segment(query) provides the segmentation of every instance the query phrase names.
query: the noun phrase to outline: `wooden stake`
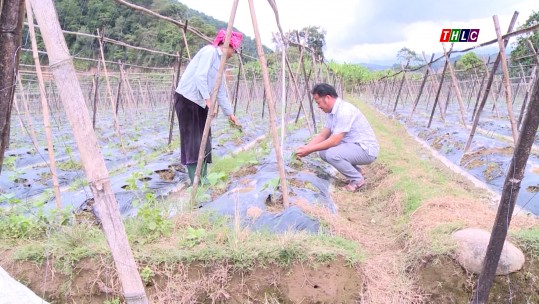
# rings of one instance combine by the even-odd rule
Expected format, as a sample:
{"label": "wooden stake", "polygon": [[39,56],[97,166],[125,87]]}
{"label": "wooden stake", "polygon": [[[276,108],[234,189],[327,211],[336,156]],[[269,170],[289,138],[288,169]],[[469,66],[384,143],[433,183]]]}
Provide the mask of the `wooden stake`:
{"label": "wooden stake", "polygon": [[29,111],[27,96],[24,93],[24,89],[22,85],[21,77],[22,76],[18,75],[17,80],[18,80],[19,88],[24,110],[24,114],[26,122],[27,130],[29,133],[32,141],[35,146],[36,150],[38,144],[36,136],[31,119],[31,117]]}
{"label": "wooden stake", "polygon": [[239,94],[239,88],[240,80],[242,65],[241,59],[242,53],[243,50],[241,48],[239,55],[240,60],[239,61],[238,71],[237,76],[234,94],[234,98],[233,105],[234,106],[233,110],[234,116],[236,113],[238,96]]}
{"label": "wooden stake", "polygon": [[283,204],[285,208],[289,207],[287,183],[283,160],[281,155],[282,155],[281,147],[279,143],[276,125],[275,104],[271,90],[267,68],[267,63],[262,46],[256,15],[254,7],[253,0],[248,0],[255,37],[260,64],[261,64],[262,74],[264,81],[264,85],[267,91],[268,97],[270,120],[270,124],[276,156],[280,179],[280,183],[283,200]]}
{"label": "wooden stake", "polygon": [[[449,59],[451,54],[449,53],[446,57],[446,59],[442,73],[439,85],[435,99],[432,110],[427,127],[428,128],[430,128],[435,111],[436,107],[437,106],[444,80],[447,67],[450,64]],[[442,116],[444,118],[443,111],[440,104],[440,112]]]}
{"label": "wooden stake", "polygon": [[100,150],[96,135],[93,130],[88,109],[84,105],[84,97],[65,41],[63,36],[54,5],[53,0],[29,0],[38,21],[45,46],[48,52],[50,67],[60,92],[62,102],[73,131],[90,187],[94,197],[94,209],[100,220],[103,230],[111,251],[122,287],[125,300],[127,304],[147,304],[148,300],[138,271],[138,267],[134,259],[120,215],[117,202],[112,189],[107,168]]}
{"label": "wooden stake", "polygon": [[501,37],[501,33],[498,19],[497,15],[494,15],[493,18],[496,34],[498,39],[498,43],[500,50],[499,55],[501,56],[501,60],[505,93],[507,109],[511,127],[511,128],[515,146],[518,138],[518,129],[514,117],[512,105],[512,92],[511,88],[509,75],[505,50],[505,43]]}
{"label": "wooden stake", "polygon": [[[501,58],[499,53],[494,63],[493,64],[492,71],[487,82],[486,89],[481,102],[474,118],[474,122],[471,129],[466,145],[464,149],[464,153],[466,153],[470,146],[474,136],[480,117],[481,112],[485,105],[488,97],[493,80]],[[511,32],[513,28],[519,13],[515,11],[510,23],[508,30],[508,32]],[[503,44],[507,44],[509,40],[505,40]]]}
{"label": "wooden stake", "polygon": [[[122,73],[120,73],[120,78],[118,82],[117,96],[116,101],[115,111],[116,115],[118,115],[119,107],[120,104],[119,104],[121,96],[121,92],[122,84],[123,80]],[[123,65],[122,64],[121,60],[120,62],[119,60],[119,66]]]}
{"label": "wooden stake", "polygon": [[472,298],[472,303],[477,304],[487,303],[490,291],[509,227],[525,170],[532,146],[534,142],[539,124],[539,81],[536,80],[535,85],[530,100],[530,104],[524,120],[523,126],[520,137],[517,140],[512,160],[507,172],[499,205],[497,214],[488,245],[481,272],[477,281],[477,287]]}
{"label": "wooden stake", "polygon": [[537,66],[534,66],[532,69],[532,74],[531,72],[532,77],[529,84],[524,97],[519,116],[518,123],[519,130],[521,129],[521,125],[522,119],[524,116],[527,101],[529,94],[533,88],[534,81],[535,81]]}
{"label": "wooden stake", "polygon": [[[459,107],[461,116],[461,122],[466,129],[466,118],[465,120],[466,112],[463,102],[461,93],[453,68],[451,64],[448,65],[452,81],[452,85],[456,95]],[[444,57],[445,56],[447,61],[449,61],[449,58],[445,48],[445,44],[443,42],[442,44],[444,53]]]}
{"label": "wooden stake", "polygon": [[[109,97],[112,109],[112,113],[114,120],[114,126],[121,145],[122,151],[125,151],[125,149],[123,141],[120,130],[119,125],[118,119],[116,114],[115,105],[113,97],[112,90],[110,84],[104,55],[103,44],[100,40],[99,42],[100,48],[100,52],[103,65],[103,69],[107,86],[107,90]],[[97,34],[100,35],[99,29],[97,29]]]}
{"label": "wooden stake", "polygon": [[474,119],[478,108],[480,97],[481,99],[481,95],[483,88],[485,79],[486,79],[489,74],[488,70],[488,66],[490,62],[491,57],[489,56],[486,64],[485,65],[485,70],[478,92],[472,115],[472,122]]}
{"label": "wooden stake", "polygon": [[50,121],[50,117],[46,95],[45,85],[41,69],[38,52],[32,11],[30,2],[26,2],[26,7],[28,24],[32,47],[34,63],[35,64],[40,94],[40,98],[42,107],[42,112],[46,136],[49,159],[51,176],[52,176],[53,186],[55,197],[56,206],[59,211],[62,207],[60,190],[56,167],[56,166]]}
{"label": "wooden stake", "polygon": [[221,59],[216,81],[213,90],[210,101],[210,106],[201,141],[196,169],[191,192],[190,201],[191,206],[194,206],[196,194],[197,192],[200,180],[200,176],[202,169],[202,164],[206,155],[205,154],[207,144],[209,137],[209,132],[213,118],[215,117],[215,112],[217,96],[219,90],[222,82],[225,69],[226,59],[227,61],[226,54],[229,48],[230,38],[239,0],[234,0],[228,24],[224,44],[223,42],[224,53],[221,57]]}
{"label": "wooden stake", "polygon": [[397,107],[399,98],[402,90],[403,85],[405,81],[406,72],[409,65],[410,60],[409,59],[404,67],[403,68],[401,63],[401,66],[403,74],[402,78],[397,95],[393,110],[393,112],[395,112]]}
{"label": "wooden stake", "polygon": [[[97,64],[97,69],[96,73],[94,77],[95,87],[94,99],[93,108],[93,117],[92,121],[93,123],[93,127],[95,130],[96,120],[97,107],[98,99],[99,81],[100,77],[101,61],[100,59]],[[100,45],[103,43],[104,31],[103,32],[99,39],[101,40]]]}
{"label": "wooden stake", "polygon": [[419,102],[421,96],[428,77],[429,73],[430,66],[432,63],[435,53],[433,53],[430,60],[427,64],[422,82],[420,86],[418,95],[414,103],[410,114],[407,120],[407,123],[412,118],[416,108]]}

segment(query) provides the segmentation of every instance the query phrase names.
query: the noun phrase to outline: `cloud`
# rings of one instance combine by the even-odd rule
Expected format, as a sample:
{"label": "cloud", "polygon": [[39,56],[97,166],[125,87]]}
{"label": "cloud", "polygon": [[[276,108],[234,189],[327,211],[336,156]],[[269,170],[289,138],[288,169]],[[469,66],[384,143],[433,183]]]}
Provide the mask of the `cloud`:
{"label": "cloud", "polygon": [[[341,46],[360,44],[383,43],[390,43],[403,40],[407,35],[408,27],[414,23],[428,21],[435,21],[439,23],[439,29],[443,28],[445,24],[474,19],[490,17],[494,14],[508,12],[507,1],[501,0],[477,0],[473,1],[467,0],[440,1],[420,0],[408,1],[386,0],[373,2],[368,1],[356,7],[356,15],[362,17],[353,19],[347,26],[348,30],[337,33],[332,33],[332,42]],[[513,1],[513,5],[519,1]]]}

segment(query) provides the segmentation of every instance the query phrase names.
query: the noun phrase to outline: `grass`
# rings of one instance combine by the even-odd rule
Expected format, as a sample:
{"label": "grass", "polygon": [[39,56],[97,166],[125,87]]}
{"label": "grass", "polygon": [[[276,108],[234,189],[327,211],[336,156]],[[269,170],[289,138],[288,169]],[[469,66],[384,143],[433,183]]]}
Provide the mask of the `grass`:
{"label": "grass", "polygon": [[252,164],[256,164],[258,163],[257,159],[258,153],[252,150],[244,151],[238,153],[233,156],[227,156],[219,158],[216,158],[213,162],[209,167],[209,172],[216,172],[214,173],[221,172],[228,173],[236,171],[243,166]]}
{"label": "grass", "polygon": [[395,181],[387,191],[392,192],[398,192],[404,194],[404,206],[405,214],[409,215],[419,208],[424,201],[437,197],[450,195],[458,197],[474,197],[469,191],[458,185],[460,177],[432,161],[428,156],[428,152],[424,152],[414,139],[410,137],[402,125],[395,121],[386,118],[365,104],[355,100],[351,101],[359,108],[369,121],[375,132],[381,148],[377,162],[380,162],[390,170],[390,175]]}
{"label": "grass", "polygon": [[82,164],[72,159],[69,159],[68,161],[62,162],[57,163],[57,167],[62,170],[65,171],[78,170],[82,169]]}
{"label": "grass", "polygon": [[430,247],[430,253],[436,255],[447,254],[451,252],[456,249],[456,244],[451,237],[452,233],[458,230],[465,228],[464,223],[460,221],[451,222],[440,224],[430,231],[429,237],[431,246]]}
{"label": "grass", "polygon": [[513,234],[513,235],[518,241],[523,248],[525,250],[530,253],[537,258],[539,258],[539,228],[532,228],[530,229],[523,229]]}
{"label": "grass", "polygon": [[[204,263],[224,261],[233,264],[235,269],[249,269],[255,265],[268,266],[273,264],[285,266],[298,261],[308,261],[315,264],[332,261],[338,258],[343,258],[351,265],[359,263],[363,258],[363,254],[356,243],[340,237],[327,234],[289,233],[278,235],[263,231],[255,232],[231,226],[231,218],[217,216],[210,213],[203,213],[194,216],[184,215],[174,219],[161,218],[167,228],[166,232],[155,235],[142,228],[152,226],[152,220],[146,216],[138,217],[126,220],[125,225],[135,258],[139,263],[150,265],[150,269],[146,269],[144,275],[149,278],[152,270],[151,265],[157,266],[161,263],[185,263],[200,262]],[[55,269],[67,275],[71,274],[77,263],[86,258],[94,258],[99,262],[104,257],[110,257],[110,252],[102,231],[97,227],[85,222],[71,226],[65,226],[52,231],[49,237],[43,235],[41,239],[31,240],[18,239],[2,240],[4,250],[9,249],[13,251],[12,258],[18,261],[29,261],[41,264],[48,258],[54,262]]]}

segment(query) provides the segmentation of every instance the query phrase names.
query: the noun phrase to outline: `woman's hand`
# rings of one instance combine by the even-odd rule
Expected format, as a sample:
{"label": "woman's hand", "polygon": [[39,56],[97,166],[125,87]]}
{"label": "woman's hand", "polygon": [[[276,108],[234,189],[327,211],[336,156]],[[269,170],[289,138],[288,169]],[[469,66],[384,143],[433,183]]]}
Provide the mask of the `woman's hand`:
{"label": "woman's hand", "polygon": [[235,125],[239,126],[239,124],[236,117],[234,116],[236,115],[231,114],[233,115],[228,116],[228,119]]}

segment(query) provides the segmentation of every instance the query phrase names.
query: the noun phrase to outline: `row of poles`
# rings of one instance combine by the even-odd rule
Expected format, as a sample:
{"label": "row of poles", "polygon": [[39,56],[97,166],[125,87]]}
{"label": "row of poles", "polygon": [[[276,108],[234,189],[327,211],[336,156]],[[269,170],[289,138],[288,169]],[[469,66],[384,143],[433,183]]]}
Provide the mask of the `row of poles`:
{"label": "row of poles", "polygon": [[[497,16],[492,16],[497,38],[489,43],[497,43],[500,51],[492,63],[489,58],[484,66],[485,70],[481,78],[472,76],[470,80],[460,82],[455,71],[450,63],[450,57],[453,52],[451,47],[448,52],[442,43],[443,56],[438,59],[446,59],[442,72],[438,76],[432,69],[434,53],[426,63],[422,81],[419,86],[409,84],[405,86],[410,96],[414,98],[407,121],[412,120],[426,86],[427,95],[424,99],[429,107],[429,101],[434,98],[427,127],[430,128],[436,110],[444,121],[450,94],[456,96],[460,123],[470,131],[464,150],[465,154],[469,149],[471,144],[483,111],[489,99],[493,101],[493,111],[501,107],[496,102],[503,86],[503,94],[505,98],[505,114],[510,125],[513,143],[515,147],[513,156],[506,176],[498,209],[488,246],[481,273],[478,279],[471,301],[475,304],[487,303],[493,281],[514,209],[526,165],[531,149],[536,138],[539,122],[539,84],[537,67],[539,63],[539,56],[533,45],[529,43],[531,57],[535,58],[536,65],[532,67],[530,76],[525,74],[522,68],[520,77],[514,80],[510,80],[506,52],[509,37],[536,30],[538,25],[516,31],[512,31],[519,13],[515,12],[508,28],[508,34],[502,36]],[[375,103],[386,100],[389,106],[394,97],[392,113],[396,111],[406,80],[408,67],[406,63],[401,72],[400,83],[397,77],[383,79],[366,84],[362,89],[367,91]],[[523,86],[522,101],[518,121],[512,110],[519,91]],[[471,118],[473,124],[468,128],[468,118],[467,114],[471,100],[475,95],[476,99]],[[445,77],[449,77],[450,82],[445,103],[443,105],[442,90]],[[501,65],[501,76],[494,98],[490,98],[491,91],[496,89],[494,83]],[[466,95],[468,99],[468,106],[464,105]],[[415,95],[412,91],[413,87],[417,88]]]}

